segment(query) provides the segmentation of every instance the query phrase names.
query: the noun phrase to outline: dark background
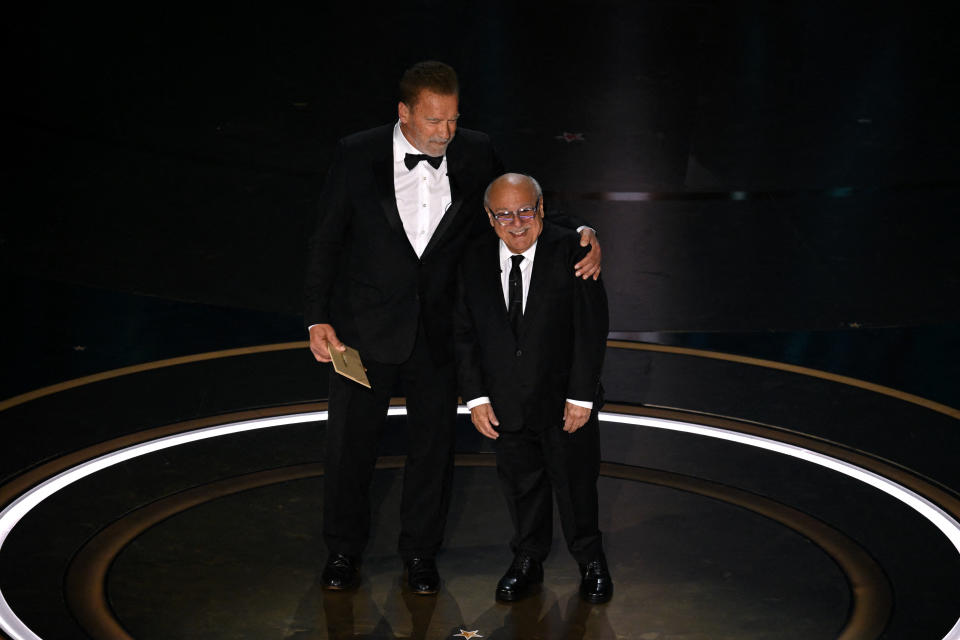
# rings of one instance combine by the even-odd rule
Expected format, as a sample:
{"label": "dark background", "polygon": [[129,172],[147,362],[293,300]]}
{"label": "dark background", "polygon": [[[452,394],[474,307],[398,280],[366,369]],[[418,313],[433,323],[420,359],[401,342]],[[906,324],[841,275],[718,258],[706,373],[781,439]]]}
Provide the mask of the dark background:
{"label": "dark background", "polygon": [[[32,359],[51,340],[83,347],[99,330],[143,357],[303,336],[298,316],[306,240],[315,220],[316,200],[335,141],[342,135],[396,119],[396,78],[413,62],[430,57],[448,61],[461,75],[461,125],[490,133],[509,168],[535,174],[548,192],[548,204],[574,211],[600,229],[614,332],[763,332],[895,330],[935,332],[938,349],[953,349],[960,312],[960,258],[956,210],[958,153],[956,46],[953,16],[916,3],[625,2],[449,3],[420,1],[388,6],[338,2],[310,9],[238,2],[218,9],[158,4],[121,8],[32,6],[12,9],[5,20],[6,63],[3,126],[8,142],[7,203],[0,243],[4,281],[13,313],[5,314],[5,334],[20,337],[8,352],[15,362]],[[153,307],[169,303],[189,317],[168,318]],[[173,335],[176,346],[147,347]],[[60,355],[65,375],[75,354]]]}

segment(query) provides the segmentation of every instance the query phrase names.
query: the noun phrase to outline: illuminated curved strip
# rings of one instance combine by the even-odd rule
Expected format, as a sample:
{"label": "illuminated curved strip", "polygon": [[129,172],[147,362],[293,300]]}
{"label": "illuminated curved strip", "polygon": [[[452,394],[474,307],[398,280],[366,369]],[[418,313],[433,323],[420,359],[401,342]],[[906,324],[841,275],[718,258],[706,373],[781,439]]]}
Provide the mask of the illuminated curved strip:
{"label": "illuminated curved strip", "polygon": [[[960,553],[960,524],[947,513],[919,494],[882,476],[847,462],[800,447],[761,437],[724,429],[665,419],[601,411],[598,418],[603,421],[676,431],[735,442],[790,456],[833,470],[878,489],[912,508],[939,529]],[[118,450],[93,459],[62,472],[39,484],[16,499],[0,513],[0,549],[18,522],[43,501],[73,483],[116,464],[150,453],[200,440],[254,430],[327,419],[327,411],[312,412],[251,420],[209,427],[164,437]],[[43,640],[18,618],[0,592],[0,628],[14,640]],[[960,620],[958,620],[942,640],[960,640]],[[406,415],[406,406],[393,406],[388,409],[388,416]],[[468,414],[469,410],[462,406],[457,410],[462,414]]]}
{"label": "illuminated curved strip", "polygon": [[[14,527],[26,514],[55,493],[84,478],[109,467],[137,457],[172,447],[206,439],[261,429],[300,423],[327,420],[327,411],[314,412],[253,420],[205,428],[168,436],[115,451],[93,459],[64,471],[39,484],[19,497],[0,513],[0,550]],[[16,615],[0,591],[0,628],[14,640],[43,640],[27,626]]]}

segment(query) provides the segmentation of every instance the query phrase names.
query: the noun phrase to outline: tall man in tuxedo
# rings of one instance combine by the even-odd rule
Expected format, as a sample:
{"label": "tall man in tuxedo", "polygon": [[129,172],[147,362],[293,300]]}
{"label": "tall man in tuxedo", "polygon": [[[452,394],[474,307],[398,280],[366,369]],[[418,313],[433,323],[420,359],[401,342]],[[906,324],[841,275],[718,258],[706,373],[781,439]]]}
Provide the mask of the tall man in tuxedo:
{"label": "tall man in tuxedo", "polygon": [[491,183],[484,198],[489,222],[495,231],[477,239],[462,258],[455,326],[456,353],[462,397],[468,401],[474,426],[495,443],[498,474],[515,530],[511,545],[515,559],[496,587],[497,600],[515,601],[538,589],[543,580],[542,564],[551,547],[553,502],[551,492],[555,495],[566,541],[581,570],[580,596],[591,604],[611,599],[614,587],[605,560],[598,523],[597,485],[600,457],[597,412],[602,395],[600,379],[608,329],[607,299],[601,281],[577,279],[570,271],[583,254],[575,233],[544,221],[542,192],[533,177],[507,173]]}
{"label": "tall man in tuxedo", "polygon": [[[405,563],[409,588],[417,594],[436,594],[440,581],[434,558],[441,544],[449,505],[457,399],[452,330],[456,266],[466,242],[484,230],[481,199],[485,185],[503,169],[486,134],[458,127],[458,81],[453,69],[440,62],[421,62],[407,70],[400,81],[399,121],[341,139],[321,197],[319,221],[311,245],[305,285],[305,320],[310,332],[310,349],[318,361],[330,362],[330,348],[344,351],[344,343],[358,349],[373,389],[367,389],[331,371],[326,445],[323,532],[329,554],[320,580],[325,589],[350,589],[358,586],[361,555],[368,540],[370,524],[369,487],[391,392],[400,382],[407,400],[408,447],[402,494],[399,552]],[[583,278],[599,275],[599,247],[576,266]],[[589,228],[583,232],[584,243],[596,241]]]}

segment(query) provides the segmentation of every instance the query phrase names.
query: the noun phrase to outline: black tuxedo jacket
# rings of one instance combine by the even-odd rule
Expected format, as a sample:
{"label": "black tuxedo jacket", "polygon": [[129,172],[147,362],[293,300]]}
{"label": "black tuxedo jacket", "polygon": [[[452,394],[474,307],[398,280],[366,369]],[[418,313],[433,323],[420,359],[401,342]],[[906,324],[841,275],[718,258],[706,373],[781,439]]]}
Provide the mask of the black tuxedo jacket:
{"label": "black tuxedo jacket", "polygon": [[461,396],[466,401],[483,396],[489,396],[501,430],[560,428],[566,398],[593,402],[596,411],[602,402],[600,379],[608,329],[607,298],[601,281],[575,277],[573,265],[581,259],[588,248],[580,247],[577,233],[546,222],[538,239],[529,292],[518,339],[513,336],[503,295],[499,257],[499,239],[491,228],[468,249],[461,264],[455,327],[456,353]]}
{"label": "black tuxedo jacket", "polygon": [[340,142],[323,190],[319,222],[312,240],[305,284],[305,324],[330,323],[344,343],[359,350],[363,358],[393,364],[405,361],[412,351],[421,319],[432,356],[440,364],[453,358],[452,318],[456,292],[456,266],[469,239],[489,228],[482,204],[483,191],[492,179],[503,173],[503,167],[486,134],[459,127],[446,152],[452,202],[420,259],[406,237],[396,203],[393,174],[393,125],[387,125],[345,137]]}

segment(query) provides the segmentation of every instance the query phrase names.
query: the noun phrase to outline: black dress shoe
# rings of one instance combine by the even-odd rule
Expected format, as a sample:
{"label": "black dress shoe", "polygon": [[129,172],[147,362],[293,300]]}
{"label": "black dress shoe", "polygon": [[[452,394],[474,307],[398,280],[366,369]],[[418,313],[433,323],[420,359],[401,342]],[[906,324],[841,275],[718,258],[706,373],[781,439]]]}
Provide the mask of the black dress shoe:
{"label": "black dress shoe", "polygon": [[498,583],[496,590],[496,600],[512,602],[523,598],[536,592],[540,587],[543,581],[543,572],[542,563],[526,555],[518,554],[514,559],[510,567]]}
{"label": "black dress shoe", "polygon": [[579,589],[580,598],[593,604],[607,603],[613,596],[613,582],[608,569],[604,555],[601,553],[598,557],[581,568],[582,577]]}
{"label": "black dress shoe", "polygon": [[329,555],[321,576],[322,588],[328,590],[347,590],[354,589],[359,586],[360,581],[359,568],[361,559],[334,552]]}
{"label": "black dress shoe", "polygon": [[411,592],[420,595],[432,595],[438,592],[440,581],[440,577],[435,562],[433,558],[414,557],[406,560],[407,578],[408,586]]}

